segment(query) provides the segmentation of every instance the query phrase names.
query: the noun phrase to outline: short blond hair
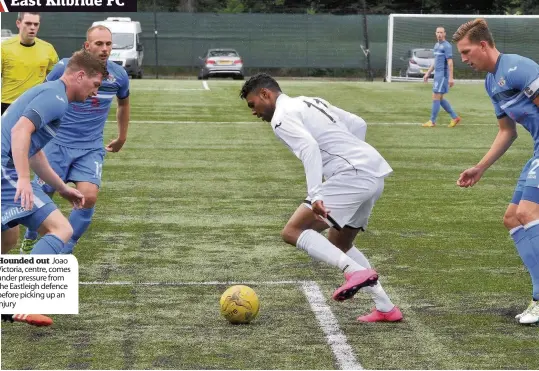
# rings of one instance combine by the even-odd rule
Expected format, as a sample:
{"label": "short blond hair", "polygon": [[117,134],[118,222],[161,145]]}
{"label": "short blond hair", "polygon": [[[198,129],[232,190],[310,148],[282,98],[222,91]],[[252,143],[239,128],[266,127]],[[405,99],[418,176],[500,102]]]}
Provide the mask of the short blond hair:
{"label": "short blond hair", "polygon": [[481,18],[479,18],[462,24],[454,34],[452,38],[454,43],[456,43],[467,37],[469,38],[470,42],[478,44],[482,41],[486,41],[489,45],[489,46],[494,47],[495,45],[493,37],[488,27],[486,20]]}
{"label": "short blond hair", "polygon": [[106,78],[108,75],[106,68],[102,61],[98,58],[89,53],[84,50],[81,50],[74,53],[70,59],[66,67],[66,71],[73,72],[83,70],[88,76],[93,77],[98,74],[102,74],[103,78]]}

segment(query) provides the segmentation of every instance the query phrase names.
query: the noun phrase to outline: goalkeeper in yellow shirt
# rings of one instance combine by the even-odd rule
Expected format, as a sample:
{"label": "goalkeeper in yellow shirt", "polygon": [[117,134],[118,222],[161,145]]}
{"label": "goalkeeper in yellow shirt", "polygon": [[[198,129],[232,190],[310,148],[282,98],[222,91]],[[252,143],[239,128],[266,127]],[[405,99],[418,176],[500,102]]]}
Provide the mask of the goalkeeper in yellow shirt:
{"label": "goalkeeper in yellow shirt", "polygon": [[49,43],[37,38],[37,33],[40,26],[40,13],[19,12],[16,24],[19,30],[19,34],[3,42],[1,46],[1,70],[2,74],[1,99],[1,113],[3,114],[10,104],[26,91],[30,88],[43,82],[47,75],[58,61],[58,56],[53,46]]}

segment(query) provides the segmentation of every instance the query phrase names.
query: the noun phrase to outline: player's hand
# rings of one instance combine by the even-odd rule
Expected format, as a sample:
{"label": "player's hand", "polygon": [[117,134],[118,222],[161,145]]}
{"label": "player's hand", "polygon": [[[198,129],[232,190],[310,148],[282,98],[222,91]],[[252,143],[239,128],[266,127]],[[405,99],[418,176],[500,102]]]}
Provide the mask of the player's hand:
{"label": "player's hand", "polygon": [[63,188],[58,190],[59,195],[69,201],[73,206],[74,208],[79,209],[83,207],[84,205],[85,200],[84,196],[81,192],[74,188],[72,188],[66,185],[65,184]]}
{"label": "player's hand", "polygon": [[318,200],[311,204],[312,208],[312,211],[317,215],[327,218],[327,216],[330,212],[330,211],[326,209],[324,205],[322,200]]}
{"label": "player's hand", "polygon": [[457,181],[457,185],[461,187],[471,187],[477,183],[483,175],[484,171],[482,168],[477,167],[473,167],[468,169],[461,173],[458,180]]}
{"label": "player's hand", "polygon": [[454,79],[452,78],[450,79],[449,80],[449,87],[453,87],[454,85]]}
{"label": "player's hand", "polygon": [[109,152],[119,152],[125,143],[125,140],[119,139],[121,138],[117,138],[113,140],[104,148]]}
{"label": "player's hand", "polygon": [[23,179],[19,178],[17,182],[16,192],[14,199],[16,203],[20,197],[21,202],[21,206],[26,210],[31,210],[33,207],[33,191],[31,183],[29,179],[23,178]]}
{"label": "player's hand", "polygon": [[428,82],[429,75],[430,74],[426,73],[423,78],[424,83],[425,82]]}

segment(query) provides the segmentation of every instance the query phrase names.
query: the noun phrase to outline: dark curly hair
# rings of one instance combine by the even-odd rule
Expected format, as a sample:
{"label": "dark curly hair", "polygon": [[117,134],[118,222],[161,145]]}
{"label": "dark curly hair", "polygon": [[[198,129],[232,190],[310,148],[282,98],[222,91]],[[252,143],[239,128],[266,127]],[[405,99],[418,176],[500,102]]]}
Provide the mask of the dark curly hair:
{"label": "dark curly hair", "polygon": [[275,79],[266,73],[257,73],[256,75],[252,76],[249,80],[245,82],[241,90],[240,95],[240,99],[246,99],[247,95],[262,88],[266,88],[275,91],[282,92],[279,85]]}

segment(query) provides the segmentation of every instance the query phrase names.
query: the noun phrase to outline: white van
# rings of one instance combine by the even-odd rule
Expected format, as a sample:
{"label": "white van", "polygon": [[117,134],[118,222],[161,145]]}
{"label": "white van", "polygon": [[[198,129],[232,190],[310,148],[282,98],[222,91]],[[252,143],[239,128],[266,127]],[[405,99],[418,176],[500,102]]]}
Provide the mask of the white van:
{"label": "white van", "polygon": [[104,21],[93,22],[92,26],[102,25],[110,29],[112,33],[113,46],[109,60],[117,63],[123,66],[128,74],[135,78],[142,78],[143,72],[142,66],[144,54],[143,47],[141,43],[141,38],[142,34],[140,22],[136,21],[132,21],[130,17],[109,17]]}

